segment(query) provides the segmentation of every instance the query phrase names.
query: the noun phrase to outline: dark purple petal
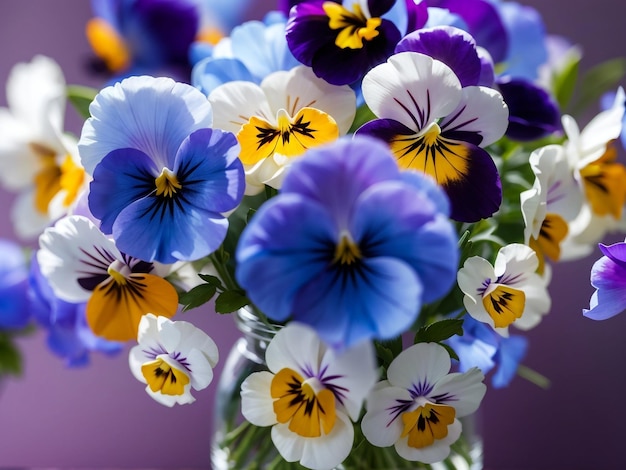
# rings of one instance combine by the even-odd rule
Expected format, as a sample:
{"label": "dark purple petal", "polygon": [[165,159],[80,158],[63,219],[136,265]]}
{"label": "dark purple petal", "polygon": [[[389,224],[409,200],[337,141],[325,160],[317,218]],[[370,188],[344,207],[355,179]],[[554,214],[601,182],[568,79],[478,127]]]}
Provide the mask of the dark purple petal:
{"label": "dark purple petal", "polygon": [[441,8],[445,8],[461,17],[467,25],[470,33],[475,39],[478,45],[484,47],[491,55],[496,63],[504,61],[508,53],[508,36],[504,25],[497,10],[492,4],[485,0],[428,0],[429,6],[436,6]]}
{"label": "dark purple petal", "polygon": [[545,90],[530,82],[523,79],[500,79],[496,83],[509,109],[509,124],[506,134],[511,139],[523,141],[535,140],[561,130],[560,117],[560,112],[556,103]]}
{"label": "dark purple petal", "polygon": [[622,242],[609,245],[599,244],[599,248],[602,253],[612,261],[620,266],[626,270],[626,243]]}
{"label": "dark purple petal", "polygon": [[415,31],[423,27],[427,23],[428,19],[428,9],[427,2],[425,1],[404,0],[406,5],[408,22],[407,27],[405,34]]}
{"label": "dark purple petal", "polygon": [[[396,0],[368,0],[368,6],[369,12],[372,18],[381,17],[391,9],[395,5]],[[397,1],[403,1],[399,0]]]}
{"label": "dark purple petal", "polygon": [[334,44],[336,33],[329,28],[329,22],[328,17],[322,7],[323,1],[307,2],[296,5],[291,11],[286,26],[285,34],[289,48],[296,59],[305,65],[312,66],[313,60],[319,50],[329,44]]}
{"label": "dark purple petal", "polygon": [[438,27],[422,29],[406,35],[398,44],[395,49],[395,53],[408,51],[425,54],[446,64],[452,69],[459,79],[463,87],[477,85],[481,77],[482,64],[476,50],[476,43],[470,34],[460,29],[449,26],[438,26]]}

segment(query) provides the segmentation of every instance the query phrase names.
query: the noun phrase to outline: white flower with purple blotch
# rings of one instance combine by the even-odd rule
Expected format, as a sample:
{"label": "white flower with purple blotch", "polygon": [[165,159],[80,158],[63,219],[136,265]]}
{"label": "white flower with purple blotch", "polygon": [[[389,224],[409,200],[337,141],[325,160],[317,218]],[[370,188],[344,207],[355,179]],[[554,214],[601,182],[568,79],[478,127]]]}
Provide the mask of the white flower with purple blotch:
{"label": "white flower with purple blotch", "polygon": [[368,342],[362,342],[353,347],[338,353],[324,344],[314,330],[302,324],[292,323],[277,332],[267,349],[266,359],[269,370],[253,373],[242,383],[242,413],[249,422],[257,426],[272,426],[271,435],[272,441],[283,458],[289,462],[297,462],[306,467],[316,469],[331,469],[340,464],[351,452],[354,436],[354,428],[351,422],[358,419],[364,399],[378,378],[373,345]]}
{"label": "white flower with purple blotch", "polygon": [[210,384],[213,378],[213,369],[217,364],[219,357],[216,344],[205,332],[186,321],[171,321],[165,317],[146,314],[139,323],[138,345],[132,348],[129,354],[129,363],[132,373],[139,381],[147,384],[146,392],[159,403],[170,407],[176,404],[189,404],[196,400],[191,394],[191,389],[202,390]]}
{"label": "white flower with purple blotch", "polygon": [[367,399],[367,411],[362,420],[362,430],[367,440],[375,446],[386,447],[393,445],[400,456],[406,460],[432,463],[444,460],[450,452],[450,447],[461,435],[462,425],[458,419],[476,411],[486,391],[483,373],[476,367],[464,373],[449,373],[451,365],[450,358],[445,348],[435,343],[418,343],[405,350],[394,359],[387,370],[387,379],[378,383]]}

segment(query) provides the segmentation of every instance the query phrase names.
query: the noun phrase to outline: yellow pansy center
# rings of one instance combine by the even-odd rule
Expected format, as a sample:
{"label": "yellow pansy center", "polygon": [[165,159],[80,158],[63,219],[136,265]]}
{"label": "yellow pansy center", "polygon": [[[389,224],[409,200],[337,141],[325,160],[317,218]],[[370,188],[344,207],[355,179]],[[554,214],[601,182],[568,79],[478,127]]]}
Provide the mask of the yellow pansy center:
{"label": "yellow pansy center", "polygon": [[333,263],[338,263],[342,265],[350,265],[361,259],[361,253],[359,247],[352,239],[349,233],[345,232],[341,233],[340,241],[336,246]]}
{"label": "yellow pansy center", "polygon": [[276,124],[272,124],[260,117],[252,116],[247,123],[243,125],[237,136],[241,148],[240,159],[244,164],[252,165],[272,156],[276,161],[302,155],[307,149],[336,140],[339,135],[338,127],[335,120],[324,112],[314,108],[304,107],[297,112],[293,118],[283,108],[277,113]]}
{"label": "yellow pansy center", "polygon": [[172,171],[167,168],[163,168],[160,175],[155,179],[156,192],[156,196],[173,197],[176,192],[182,188],[182,186],[179,182],[176,176]]}
{"label": "yellow pansy center", "polygon": [[155,360],[144,364],[141,368],[142,374],[146,381],[152,392],[159,392],[165,395],[183,395],[186,385],[190,383],[189,377],[185,372],[170,365],[161,358]]}
{"label": "yellow pansy center", "polygon": [[605,216],[609,215],[618,221],[621,217],[622,209],[626,201],[626,185],[623,183],[626,178],[626,168],[621,164],[616,162],[617,158],[617,151],[613,142],[607,145],[606,151],[600,158],[584,167],[580,172],[582,178],[585,194],[593,213],[598,216]]}
{"label": "yellow pansy center", "polygon": [[323,429],[325,436],[332,431],[336,420],[335,397],[331,391],[323,387],[316,378],[303,379],[301,375],[292,369],[284,368],[273,377],[271,384],[271,396],[275,399],[273,406],[277,421],[281,423],[289,423],[289,429],[300,436],[305,437],[320,437]]}
{"label": "yellow pansy center", "polygon": [[420,449],[430,446],[437,440],[445,438],[448,434],[448,426],[454,423],[456,412],[452,406],[428,403],[425,403],[413,411],[404,412],[401,416],[404,427],[401,437],[408,437],[408,446]]}
{"label": "yellow pansy center", "polygon": [[340,4],[333,2],[323,2],[323,8],[329,19],[329,27],[334,30],[339,30],[334,44],[343,49],[359,49],[363,47],[364,41],[370,41],[379,35],[378,27],[381,25],[381,18],[368,18],[362,10],[360,5],[355,3],[353,6],[354,11],[349,11]]}
{"label": "yellow pansy center", "polygon": [[49,209],[49,205],[53,198],[61,191],[65,191],[65,196],[62,201],[63,207],[69,207],[75,199],[84,182],[85,172],[81,167],[75,164],[71,156],[67,155],[59,166],[57,162],[57,156],[55,151],[47,146],[36,143],[30,143],[31,150],[39,157],[40,169],[35,175],[33,180],[35,188],[34,204],[37,211],[42,214],[47,214]]}
{"label": "yellow pansy center", "polygon": [[537,271],[542,274],[545,268],[545,257],[555,262],[559,260],[561,252],[560,245],[565,238],[568,232],[568,225],[562,217],[557,214],[552,213],[548,213],[543,221],[538,238],[531,238],[528,245],[536,252],[539,260],[539,265]]}
{"label": "yellow pansy center", "polygon": [[525,295],[524,291],[501,284],[489,291],[483,297],[483,305],[485,309],[494,322],[494,327],[499,328],[506,327],[522,316],[525,306]]}
{"label": "yellow pansy center", "polygon": [[397,160],[400,167],[404,169],[411,169],[423,172],[431,176],[442,186],[464,179],[468,173],[470,154],[470,149],[461,142],[442,137],[440,126],[436,123],[432,123],[417,135],[398,135],[391,139],[390,147]]}
{"label": "yellow pansy center", "polygon": [[110,24],[101,18],[92,18],[87,22],[86,29],[86,33],[87,39],[96,55],[105,63],[108,69],[114,72],[119,72],[125,69],[130,65],[131,59],[131,54],[124,40]]}

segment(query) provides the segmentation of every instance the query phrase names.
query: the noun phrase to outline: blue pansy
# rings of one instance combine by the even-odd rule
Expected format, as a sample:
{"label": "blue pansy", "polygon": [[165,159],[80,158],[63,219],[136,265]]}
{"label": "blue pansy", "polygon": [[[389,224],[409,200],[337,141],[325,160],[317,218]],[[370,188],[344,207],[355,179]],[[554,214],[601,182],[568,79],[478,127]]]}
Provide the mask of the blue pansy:
{"label": "blue pansy", "polygon": [[492,378],[492,385],[496,388],[502,388],[507,386],[515,376],[520,362],[525,356],[527,350],[528,342],[525,337],[518,335],[502,336],[496,332],[488,325],[478,321],[467,315],[464,319],[462,336],[454,336],[447,341],[459,357],[459,370],[464,373],[474,367],[478,367],[485,374],[495,368]]}
{"label": "blue pansy", "polygon": [[285,179],[280,194],[261,207],[242,234],[237,251],[237,279],[251,300],[271,319],[281,322],[290,318],[313,326],[325,341],[337,348],[344,348],[369,338],[387,339],[400,334],[413,324],[423,303],[435,300],[448,292],[456,274],[458,259],[457,237],[446,213],[447,205],[441,202],[443,193],[431,200],[430,194],[441,191],[423,176],[404,178],[387,146],[369,137],[355,137],[354,140],[342,138],[330,145],[309,150],[301,159],[295,162]]}
{"label": "blue pansy", "polygon": [[90,107],[92,117],[85,122],[79,145],[83,166],[94,175],[90,186],[89,207],[92,214],[101,221],[101,231],[113,235],[119,249],[128,255],[147,261],[170,263],[180,260],[196,260],[218,249],[226,234],[229,222],[222,214],[235,208],[242,198],[245,184],[243,167],[238,158],[239,147],[233,134],[210,128],[212,110],[204,95],[191,86],[174,82],[170,78],[132,77],[101,91]]}

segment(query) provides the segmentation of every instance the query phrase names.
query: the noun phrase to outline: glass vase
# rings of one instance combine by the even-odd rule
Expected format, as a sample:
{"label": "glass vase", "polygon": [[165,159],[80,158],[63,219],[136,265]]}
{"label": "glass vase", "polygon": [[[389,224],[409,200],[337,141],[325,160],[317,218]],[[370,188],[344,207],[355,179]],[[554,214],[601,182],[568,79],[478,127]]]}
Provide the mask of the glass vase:
{"label": "glass vase", "polygon": [[[304,469],[299,464],[285,462],[277,452],[271,440],[271,427],[257,427],[247,422],[241,414],[241,401],[240,390],[242,382],[251,374],[259,371],[268,370],[265,361],[265,350],[279,327],[266,324],[246,308],[234,313],[236,324],[242,335],[234,344],[227,358],[217,385],[214,413],[213,434],[211,448],[211,461],[213,470],[257,470],[261,469],[274,470],[285,470]],[[481,470],[483,459],[479,412],[462,419],[463,433],[460,439],[453,445],[451,454],[445,461],[428,465],[417,462],[409,462],[400,458],[393,447],[383,448],[374,447],[364,440],[357,425],[355,429],[355,439],[361,439],[358,450],[352,453],[345,462],[334,470],[379,470],[403,469],[458,470]],[[385,462],[385,465],[372,465],[372,462]]]}

